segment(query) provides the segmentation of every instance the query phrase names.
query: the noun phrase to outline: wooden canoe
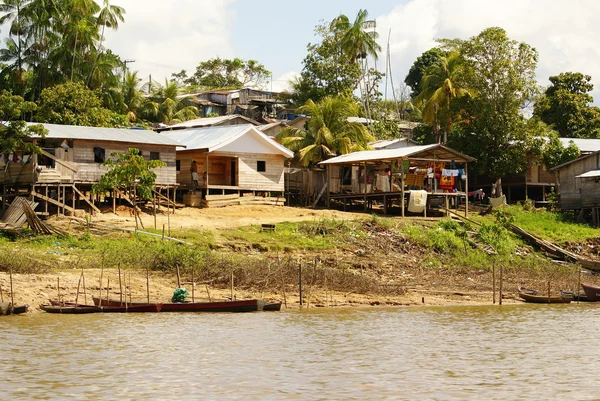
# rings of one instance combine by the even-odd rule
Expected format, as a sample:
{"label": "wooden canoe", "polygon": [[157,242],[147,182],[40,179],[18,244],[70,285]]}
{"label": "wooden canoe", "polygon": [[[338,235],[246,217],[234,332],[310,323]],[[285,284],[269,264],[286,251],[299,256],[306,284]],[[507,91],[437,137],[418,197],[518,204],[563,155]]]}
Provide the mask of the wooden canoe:
{"label": "wooden canoe", "polygon": [[82,308],[94,308],[99,309],[98,312],[103,313],[155,313],[160,311],[160,305],[156,304],[131,305],[115,306],[103,306],[87,305],[77,304],[69,302],[59,301],[53,299],[49,299],[51,306],[54,306],[66,308],[73,308],[77,307]]}
{"label": "wooden canoe", "polygon": [[14,306],[13,307],[11,303],[3,302],[4,303],[0,303],[0,315],[22,314],[27,312],[29,308],[29,306],[25,304],[26,305],[20,305]]}
{"label": "wooden canoe", "polygon": [[[130,303],[130,307],[154,305],[158,306],[161,312],[248,312],[262,310],[264,306],[264,300],[251,299],[253,300],[242,300],[215,302],[194,302],[172,303]],[[118,300],[93,298],[95,306],[106,305],[110,307],[124,305],[124,303]]]}
{"label": "wooden canoe", "polygon": [[50,305],[45,305],[43,304],[39,307],[44,311],[49,313],[64,314],[77,314],[100,313],[102,309],[92,306],[72,306]]}
{"label": "wooden canoe", "polygon": [[274,302],[272,303],[265,303],[262,310],[265,311],[280,311],[281,307],[281,302]]}
{"label": "wooden canoe", "polygon": [[600,287],[596,286],[589,285],[582,283],[581,282],[581,286],[587,297],[590,302],[596,302],[600,301]]}
{"label": "wooden canoe", "polygon": [[525,302],[532,303],[550,304],[565,303],[570,303],[572,300],[572,296],[567,294],[562,294],[558,296],[551,296],[538,294],[537,291],[528,289],[519,288],[518,291],[519,297],[522,298]]}

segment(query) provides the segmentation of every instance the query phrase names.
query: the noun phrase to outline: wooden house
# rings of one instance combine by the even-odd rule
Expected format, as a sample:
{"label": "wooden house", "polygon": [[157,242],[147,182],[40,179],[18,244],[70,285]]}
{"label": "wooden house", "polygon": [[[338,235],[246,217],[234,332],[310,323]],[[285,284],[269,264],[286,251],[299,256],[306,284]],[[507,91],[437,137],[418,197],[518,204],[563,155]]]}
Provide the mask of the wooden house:
{"label": "wooden house", "polygon": [[[220,206],[252,201],[269,203],[273,201],[278,202],[276,197],[272,199],[271,192],[281,196],[284,191],[284,170],[285,160],[294,156],[292,152],[264,134],[255,126],[247,124],[244,125],[223,126],[182,130],[164,131],[161,135],[186,146],[177,150],[177,178],[181,192],[186,192],[183,196],[183,203],[192,206]],[[195,160],[200,177],[206,172],[206,180],[202,189],[202,194],[194,187],[191,177],[191,165]],[[280,203],[284,201],[282,196]]]}
{"label": "wooden house", "polygon": [[578,211],[583,213],[592,212],[592,220],[596,226],[600,224],[599,212],[600,210],[600,150],[583,156],[577,159],[555,167],[551,170],[555,174],[559,197],[559,204],[561,209],[565,211],[571,210]]}
{"label": "wooden house", "polygon": [[156,183],[159,188],[174,190],[177,185],[175,154],[177,146],[182,146],[171,139],[148,130],[89,127],[48,124],[41,124],[48,130],[45,138],[30,138],[43,149],[41,155],[29,155],[19,152],[0,162],[3,172],[0,176],[0,183],[2,187],[2,209],[15,196],[31,196],[42,201],[45,212],[58,210],[74,212],[76,208],[83,207],[99,211],[90,192],[93,185],[99,182],[101,177],[107,170],[103,163],[113,152],[127,152],[129,148],[138,148],[146,160],[160,160],[166,163],[165,167],[156,169],[157,178]]}

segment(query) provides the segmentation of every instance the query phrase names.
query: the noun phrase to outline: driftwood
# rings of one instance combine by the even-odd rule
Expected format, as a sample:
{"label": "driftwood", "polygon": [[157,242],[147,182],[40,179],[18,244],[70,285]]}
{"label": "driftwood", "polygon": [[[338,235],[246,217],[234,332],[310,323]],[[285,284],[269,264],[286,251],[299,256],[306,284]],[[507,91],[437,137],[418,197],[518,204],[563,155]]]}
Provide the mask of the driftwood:
{"label": "driftwood", "polygon": [[115,231],[133,232],[134,233],[152,236],[165,239],[171,241],[177,242],[183,244],[193,246],[194,244],[181,240],[172,237],[164,236],[160,234],[149,233],[149,232],[139,230],[123,228],[94,223],[89,222],[83,219],[71,217],[71,221],[73,221],[89,227],[95,227],[101,229]]}

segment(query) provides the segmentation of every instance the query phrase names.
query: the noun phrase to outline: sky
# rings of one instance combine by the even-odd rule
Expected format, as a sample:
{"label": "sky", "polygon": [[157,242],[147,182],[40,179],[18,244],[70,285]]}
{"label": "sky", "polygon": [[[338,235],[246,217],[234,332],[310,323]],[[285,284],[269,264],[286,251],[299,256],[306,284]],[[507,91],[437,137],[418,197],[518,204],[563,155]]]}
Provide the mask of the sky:
{"label": "sky", "polygon": [[143,77],[151,75],[153,79],[161,81],[184,68],[190,75],[200,62],[214,57],[229,58],[256,59],[273,73],[272,87],[274,91],[286,89],[289,80],[301,71],[307,43],[319,41],[314,34],[314,27],[322,21],[329,21],[341,13],[353,20],[359,9],[367,9],[370,18],[376,21],[380,44],[383,49],[378,66],[380,70],[385,70],[386,49],[389,35],[392,78],[396,87],[403,81],[410,67],[418,56],[435,45],[435,38],[458,38],[467,39],[478,34],[487,27],[498,26],[504,28],[511,39],[527,42],[539,51],[537,78],[542,86],[549,85],[548,77],[565,71],[581,72],[592,76],[595,89],[593,93],[595,104],[600,104],[600,1],[594,0],[458,0],[305,0],[299,1],[268,0],[111,0],[112,4],[120,5],[126,9],[125,21],[118,30],[107,33],[106,45],[124,59],[136,61],[128,65]]}

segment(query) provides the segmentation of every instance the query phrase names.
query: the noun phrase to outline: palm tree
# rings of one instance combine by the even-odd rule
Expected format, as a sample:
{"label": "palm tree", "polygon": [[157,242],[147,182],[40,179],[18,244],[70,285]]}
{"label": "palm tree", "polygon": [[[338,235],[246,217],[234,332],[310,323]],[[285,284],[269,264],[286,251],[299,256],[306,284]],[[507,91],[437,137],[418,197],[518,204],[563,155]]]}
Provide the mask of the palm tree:
{"label": "palm tree", "polygon": [[144,106],[146,116],[155,122],[159,122],[167,124],[173,124],[199,117],[197,107],[188,104],[187,99],[180,97],[180,89],[177,81],[170,81],[165,78],[165,85],[159,85],[155,84],[154,92]]}
{"label": "palm tree", "polygon": [[441,58],[439,62],[429,67],[422,79],[421,84],[422,91],[417,98],[417,101],[423,104],[423,120],[433,127],[437,142],[440,143],[440,129],[442,129],[444,134],[444,143],[447,143],[447,134],[451,126],[450,104],[453,99],[470,94],[469,90],[460,86],[460,77],[463,72],[463,61],[461,55],[455,51],[451,51],[445,56]]}
{"label": "palm tree", "polygon": [[310,100],[303,106],[298,109],[298,113],[306,114],[310,117],[304,129],[288,127],[283,130],[277,135],[277,139],[285,146],[297,153],[297,157],[301,165],[310,166],[335,155],[351,153],[355,151],[369,149],[368,142],[375,140],[363,124],[348,121],[348,117],[358,115],[358,105],[349,99],[334,97],[325,97],[317,104]]}
{"label": "palm tree", "polygon": [[98,60],[103,52],[102,44],[104,40],[105,27],[110,28],[114,30],[118,29],[119,21],[124,22],[125,9],[122,7],[109,4],[109,0],[103,0],[103,8],[101,9],[97,19],[98,26],[102,26],[102,30],[101,32],[97,55],[88,78],[88,84],[92,77]]}
{"label": "palm tree", "polygon": [[22,37],[25,33],[26,25],[23,20],[21,13],[23,8],[29,0],[4,0],[0,5],[0,13],[4,13],[0,19],[0,25],[2,25],[8,21],[10,22],[9,36],[17,36],[17,41],[13,42],[14,46],[11,50],[16,59],[16,75],[18,87],[22,84],[22,78],[24,70],[23,63],[23,48]]}
{"label": "palm tree", "polygon": [[359,10],[355,19],[354,23],[351,24],[347,16],[341,15],[332,21],[331,25],[334,32],[342,33],[340,45],[342,50],[351,61],[356,62],[361,59],[366,59],[367,56],[372,56],[376,61],[381,48],[377,42],[378,33],[374,31],[369,31],[365,30],[365,23],[367,22],[368,12],[365,10]]}

